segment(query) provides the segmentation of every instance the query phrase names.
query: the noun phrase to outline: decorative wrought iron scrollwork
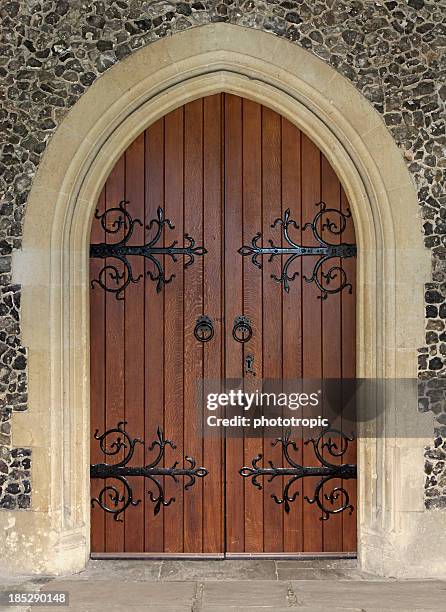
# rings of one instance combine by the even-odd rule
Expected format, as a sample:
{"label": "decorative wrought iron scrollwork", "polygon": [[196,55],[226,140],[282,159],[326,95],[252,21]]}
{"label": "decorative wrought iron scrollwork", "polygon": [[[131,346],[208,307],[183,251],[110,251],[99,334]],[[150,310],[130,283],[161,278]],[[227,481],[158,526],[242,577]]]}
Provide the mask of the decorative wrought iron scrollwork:
{"label": "decorative wrought iron scrollwork", "polygon": [[135,445],[145,443],[140,439],[131,437],[125,430],[126,421],[121,421],[117,425],[101,434],[96,430],[94,437],[99,443],[101,451],[107,456],[115,456],[124,448],[124,457],[117,463],[113,464],[101,463],[90,465],[90,478],[95,479],[115,479],[124,486],[124,494],[120,493],[117,484],[113,485],[107,482],[98,495],[90,501],[93,508],[96,503],[106,512],[114,515],[114,520],[122,522],[120,515],[131,505],[136,506],[142,501],[133,499],[133,491],[127,477],[139,476],[148,479],[155,488],[147,491],[150,499],[154,504],[154,515],[158,514],[162,506],[168,506],[175,501],[174,497],[166,498],[159,477],[170,477],[178,484],[178,477],[183,476],[189,479],[183,484],[186,491],[195,484],[196,478],[204,478],[209,472],[203,467],[196,467],[196,462],[194,458],[185,455],[185,460],[189,465],[185,467],[178,467],[180,461],[175,461],[171,467],[163,467],[159,465],[165,455],[165,447],[177,448],[172,441],[165,438],[162,429],[158,426],[157,437],[148,448],[149,452],[159,448],[153,460],[146,465],[133,467],[128,465],[134,453]]}
{"label": "decorative wrought iron scrollwork", "polygon": [[232,333],[233,337],[236,341],[240,343],[244,343],[248,342],[251,338],[253,334],[250,319],[243,315],[239,315],[241,316],[237,316],[234,322]]}
{"label": "decorative wrought iron scrollwork", "polygon": [[198,318],[194,329],[194,335],[197,340],[204,343],[210,341],[214,336],[214,329],[212,321],[208,316],[204,315]]}
{"label": "decorative wrought iron scrollwork", "polygon": [[[201,256],[207,253],[204,247],[196,246],[195,241],[188,233],[184,233],[185,246],[179,247],[176,239],[170,246],[164,247],[158,244],[161,238],[165,226],[173,230],[175,226],[170,220],[165,218],[163,210],[160,206],[157,210],[157,218],[151,220],[146,227],[147,231],[155,227],[155,235],[150,241],[142,245],[129,245],[128,243],[133,233],[135,225],[144,226],[140,219],[133,219],[126,207],[127,201],[121,201],[117,207],[112,207],[101,213],[96,209],[95,218],[99,220],[102,228],[107,234],[116,234],[123,228],[124,235],[119,242],[110,244],[105,242],[90,245],[90,257],[103,259],[110,258],[115,263],[106,263],[100,271],[97,278],[91,281],[92,287],[98,285],[107,292],[114,293],[117,299],[123,299],[123,293],[130,283],[136,283],[143,277],[143,273],[135,277],[128,256],[142,256],[154,265],[154,271],[146,271],[147,276],[156,283],[156,291],[159,293],[165,285],[171,282],[175,274],[166,277],[163,266],[157,255],[168,255],[176,263],[178,256],[183,255],[187,259],[184,264],[184,268],[189,267],[194,261],[195,256]],[[119,261],[122,265],[122,272],[119,268]]]}
{"label": "decorative wrought iron scrollwork", "polygon": [[[325,202],[321,201],[316,204],[320,209],[311,222],[305,224],[302,229],[311,228],[314,237],[320,246],[305,247],[298,244],[291,238],[288,230],[292,227],[299,230],[299,226],[291,217],[291,213],[289,207],[284,213],[283,218],[277,218],[271,226],[273,228],[280,224],[283,228],[283,236],[288,246],[281,247],[274,244],[273,240],[269,239],[269,246],[263,247],[259,244],[262,238],[262,233],[257,233],[253,238],[251,244],[242,246],[238,251],[242,256],[251,256],[255,266],[262,270],[262,263],[259,258],[265,255],[269,255],[268,259],[269,263],[277,256],[288,256],[282,268],[280,276],[271,273],[271,278],[282,285],[287,293],[290,289],[290,284],[298,275],[298,271],[290,272],[290,268],[295,260],[303,256],[320,256],[313,268],[311,276],[303,276],[306,282],[315,284],[321,292],[320,299],[326,299],[329,294],[337,293],[345,289],[352,293],[352,285],[347,280],[345,272],[340,265],[334,264],[326,271],[322,270],[323,265],[336,257],[345,258],[356,256],[356,245],[348,243],[333,244],[324,239],[321,232],[325,229],[333,235],[341,235],[346,227],[347,219],[351,218],[351,213],[348,208],[344,213],[340,210],[327,207]],[[328,214],[337,216],[338,221],[330,220]]]}
{"label": "decorative wrought iron scrollwork", "polygon": [[268,477],[268,482],[272,482],[278,476],[290,477],[283,488],[281,499],[274,494],[270,495],[278,505],[283,504],[286,513],[290,513],[290,505],[299,495],[298,491],[291,492],[293,485],[298,481],[306,477],[321,477],[315,488],[314,496],[311,498],[305,495],[304,499],[310,504],[316,504],[322,512],[321,520],[327,520],[330,515],[341,513],[347,510],[351,514],[354,508],[350,501],[347,490],[342,485],[334,487],[329,493],[324,493],[324,486],[334,479],[357,479],[357,466],[353,464],[332,464],[323,455],[323,448],[327,449],[329,456],[342,458],[347,451],[349,443],[354,440],[353,435],[349,436],[339,430],[332,428],[327,428],[322,430],[317,438],[308,440],[304,444],[312,443],[315,455],[321,466],[303,466],[297,463],[290,454],[290,450],[299,451],[296,443],[290,439],[291,432],[287,430],[284,436],[277,438],[271,446],[282,445],[283,454],[288,464],[288,467],[276,467],[270,460],[268,463],[269,467],[258,466],[263,457],[261,453],[252,460],[252,467],[243,467],[239,472],[242,477],[251,479],[252,484],[259,489],[263,489],[258,480],[259,477]]}

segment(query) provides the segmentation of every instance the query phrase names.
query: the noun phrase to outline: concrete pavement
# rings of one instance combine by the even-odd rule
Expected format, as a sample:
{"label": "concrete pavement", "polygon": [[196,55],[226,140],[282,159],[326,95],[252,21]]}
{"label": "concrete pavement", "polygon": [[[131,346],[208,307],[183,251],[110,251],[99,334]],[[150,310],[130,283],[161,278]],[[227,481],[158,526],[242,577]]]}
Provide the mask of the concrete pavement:
{"label": "concrete pavement", "polygon": [[[446,581],[406,581],[384,580],[360,573],[354,560],[298,560],[294,561],[252,560],[175,561],[116,560],[112,561],[91,561],[86,571],[74,576],[53,578],[39,577],[2,581],[1,591],[69,591],[70,607],[34,607],[41,612],[58,609],[87,612],[128,610],[132,612],[237,612],[241,611],[308,612],[388,612],[393,611],[416,612],[446,611]],[[1,606],[0,610],[24,612],[35,608],[26,606]]]}

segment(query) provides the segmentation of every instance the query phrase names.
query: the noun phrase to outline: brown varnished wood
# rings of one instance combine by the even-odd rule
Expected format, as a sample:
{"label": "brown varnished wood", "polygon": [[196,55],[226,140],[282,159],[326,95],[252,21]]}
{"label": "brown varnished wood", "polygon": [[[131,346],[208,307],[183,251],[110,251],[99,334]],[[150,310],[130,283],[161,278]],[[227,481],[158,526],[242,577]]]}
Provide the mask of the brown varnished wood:
{"label": "brown varnished wood", "polygon": [[[225,300],[225,378],[240,378],[243,374],[243,346],[232,339],[232,329],[235,318],[243,313],[243,295],[242,258],[236,254],[242,243],[243,204],[242,131],[242,119],[243,111],[241,98],[231,95],[225,95],[224,123],[225,153],[224,169],[225,173],[225,223],[224,228],[225,244],[224,248]],[[243,437],[226,437],[225,473],[226,487],[226,551],[231,552],[244,552],[245,524],[243,513],[244,505],[244,483],[238,473],[243,461]]]}
{"label": "brown varnished wood", "polygon": [[[301,259],[294,263],[292,272],[299,272],[299,277],[295,279],[290,293],[283,292],[282,298],[283,338],[283,376],[284,380],[296,380],[301,378],[303,365],[302,356],[302,268]],[[302,239],[301,224],[301,135],[300,130],[282,117],[282,216],[289,207],[300,229],[291,229],[293,239],[300,244]],[[284,540],[284,552],[295,552],[303,550],[303,507],[302,482],[297,482],[294,489],[299,495],[294,503],[293,512],[283,514]],[[299,436],[297,440],[298,451],[292,455],[302,465],[302,443],[299,430],[295,428],[292,432],[294,439]]]}
{"label": "brown varnished wood", "polygon": [[[107,430],[116,427],[119,421],[125,420],[125,300],[117,300],[113,293],[106,293],[106,307],[105,354],[106,398],[106,413],[105,424]],[[125,159],[123,155],[116,164],[106,183],[106,209],[116,207],[125,197]],[[115,521],[111,514],[107,514],[105,518],[105,536],[107,552],[124,552],[124,523]],[[123,235],[123,229],[115,234],[106,236],[107,242],[117,242]],[[119,492],[123,494],[123,486],[111,480],[108,484],[115,485]],[[116,455],[116,459],[122,458],[124,450]],[[98,286],[97,291],[101,290]],[[124,271],[120,268],[120,272]]]}
{"label": "brown varnished wood", "polygon": [[[104,462],[104,455],[100,450],[98,443],[93,436],[96,429],[101,433],[105,430],[105,400],[106,386],[104,362],[105,358],[105,293],[97,287],[90,290],[90,306],[93,317],[93,323],[91,327],[90,341],[92,349],[90,356],[90,376],[92,383],[91,387],[90,400],[91,421],[92,425],[90,447],[90,460],[92,464]],[[97,504],[91,510],[91,552],[100,552],[105,550],[105,515],[102,509]],[[104,232],[99,223],[93,221],[91,233],[91,242],[104,242]],[[96,279],[102,265],[101,261],[92,259],[90,265],[90,280]],[[96,498],[99,494],[103,485],[101,480],[91,480],[91,498]],[[100,215],[104,212],[106,199],[104,186],[97,204],[97,209]]]}
{"label": "brown varnished wood", "polygon": [[[252,238],[260,229],[262,205],[262,109],[261,105],[244,99],[243,104],[243,244],[249,244]],[[263,324],[262,315],[262,276],[249,258],[243,258],[244,306],[244,314],[250,318],[253,330],[253,336],[249,342],[244,345],[244,356],[251,352],[255,357],[254,367],[257,379],[261,379],[263,375],[262,368],[262,328]],[[249,481],[244,481],[244,508],[240,507],[240,512],[244,511],[245,519],[245,552],[262,552],[264,548],[263,521],[263,505],[260,501],[261,496]],[[259,452],[263,452],[262,438],[245,437],[244,448],[243,465],[249,465],[252,460]],[[256,383],[251,378],[244,381],[248,390],[251,383]]]}
{"label": "brown varnished wood", "polygon": [[[276,244],[281,244],[280,236],[281,226],[271,227],[275,219],[281,217],[282,210],[281,201],[281,117],[270,109],[262,107],[262,224],[263,242],[265,246],[271,238]],[[271,273],[280,278],[282,263],[280,257],[276,257],[270,264],[264,257],[263,274],[263,378],[268,379],[282,379],[282,289],[271,277]],[[264,532],[264,548],[266,552],[277,552],[283,550],[283,511],[277,512],[277,504],[271,503],[273,494],[280,498],[283,490],[283,478],[279,477],[270,482],[264,478],[263,496]],[[264,461],[272,461],[274,465],[281,465],[283,460],[281,445],[271,446],[271,435],[264,435]]]}
{"label": "brown varnished wood", "polygon": [[[203,312],[203,258],[198,258],[184,275],[184,325],[183,330],[184,340],[184,447],[190,455],[194,457],[199,465],[203,465],[203,456],[201,422],[197,413],[197,381],[202,377],[203,357],[203,345],[194,338],[194,329],[197,319]],[[185,230],[201,244],[203,243],[203,100],[197,100],[186,105],[184,109],[184,216]],[[203,479],[197,479],[196,485],[184,494],[184,552],[203,551]]]}
{"label": "brown varnished wood", "polygon": [[[304,495],[312,496],[317,479],[307,479],[293,490],[300,492],[288,515],[271,498],[272,493],[282,497],[282,479],[267,483],[261,492],[239,476],[238,470],[260,452],[276,465],[284,464],[280,446],[271,447],[272,437],[250,438],[247,433],[242,437],[202,436],[201,396],[197,395],[197,379],[242,378],[246,353],[254,354],[257,377],[245,377],[245,389],[263,377],[282,379],[355,377],[355,291],[319,300],[317,287],[302,280],[312,272],[314,258],[298,260],[290,272],[299,272],[287,295],[269,275],[279,274],[285,261],[263,259],[263,272],[237,253],[242,244],[249,244],[257,231],[262,231],[264,245],[270,238],[280,245],[281,227],[271,228],[271,223],[289,207],[300,228],[290,230],[297,243],[315,245],[310,231],[299,229],[317,213],[316,203],[323,198],[329,207],[347,209],[348,201],[332,168],[316,146],[291,123],[266,107],[233,95],[218,94],[187,104],[163,117],[141,134],[116,164],[97,202],[101,211],[127,198],[131,214],[149,223],[160,205],[176,227],[164,231],[164,244],[183,243],[185,231],[208,250],[204,257],[196,257],[192,266],[183,271],[183,258],[160,257],[167,277],[174,272],[175,277],[159,294],[149,277],[129,286],[123,302],[97,288],[91,290],[91,432],[116,426],[117,422],[126,418],[128,432],[146,440],[146,448],[138,446],[131,464],[147,463],[154,457],[147,447],[155,438],[158,425],[178,448],[166,450],[165,467],[189,454],[210,471],[187,492],[167,478],[164,484],[166,498],[175,497],[175,501],[156,516],[146,491],[151,486],[134,477],[131,481],[135,497],[144,501],[126,511],[123,525],[96,507],[92,511],[92,551],[164,553],[244,553],[353,552],[356,547],[356,512],[321,521],[320,510],[304,501]],[[243,313],[251,319],[254,335],[244,346],[232,339],[234,318]],[[215,333],[213,341],[201,345],[193,335],[196,320],[202,313],[212,317]],[[296,430],[298,450],[294,455],[299,464],[317,465],[311,446],[304,446]],[[153,237],[153,230],[135,226],[132,245]],[[135,257],[132,261],[134,275],[154,269],[151,264]],[[355,259],[341,262],[355,288]],[[104,234],[96,220],[92,227],[91,242],[103,241]],[[104,461],[96,441],[91,442],[91,461]],[[343,483],[356,507],[356,480]],[[103,262],[91,259],[91,278],[96,278]],[[341,239],[354,242],[354,231],[351,222]],[[97,496],[104,483],[92,480],[92,494]],[[353,445],[344,461],[356,462],[356,450]],[[119,240],[119,234],[109,238],[109,242]]]}
{"label": "brown varnished wood", "polygon": [[[124,366],[125,418],[131,426],[134,436],[144,439],[144,371],[145,367],[144,324],[145,283],[143,278],[139,283],[132,285],[126,290],[125,299],[124,348]],[[125,155],[125,197],[132,215],[140,219],[144,218],[145,203],[144,194],[145,185],[144,176],[144,134],[141,134],[128,148]],[[145,483],[139,478],[129,478],[135,497],[141,501],[132,514],[124,513],[125,531],[125,551],[144,552],[145,508]],[[137,224],[128,244],[141,245],[144,240],[144,227]],[[130,258],[134,276],[144,275],[144,262],[141,257]],[[137,444],[133,458],[135,465],[142,465],[144,461],[144,447]]]}
{"label": "brown varnished wood", "polygon": [[[222,94],[207,97],[203,101],[203,217],[206,221],[203,225],[203,241],[208,251],[203,260],[203,312],[213,319],[215,334],[213,341],[203,345],[203,379],[219,380],[224,376],[224,321],[223,298],[223,176],[223,131]],[[224,458],[223,433],[219,430],[212,438],[205,436],[203,440],[203,463],[209,470],[211,477],[206,477],[203,482],[203,553],[215,553],[224,552]]]}
{"label": "brown varnished wood", "polygon": [[[321,311],[322,307],[318,289],[313,283],[308,283],[303,280],[302,287],[302,305],[303,309],[302,328],[303,362],[303,379],[320,379],[322,375],[322,328]],[[303,133],[302,138],[302,220],[303,224],[312,220],[317,210],[315,205],[321,198],[321,165],[320,152],[311,140]],[[315,505],[311,507],[304,505],[303,526],[304,552],[319,552],[323,551],[322,528],[320,518],[321,514]],[[318,478],[305,478],[303,484],[303,495],[312,497]],[[303,460],[305,465],[317,465],[311,445],[303,446]],[[311,277],[314,263],[313,258],[304,258],[302,262],[302,272],[303,276]],[[303,244],[307,246],[315,245],[315,240],[308,229],[302,232]],[[302,414],[309,413],[303,409]]]}
{"label": "brown varnished wood", "polygon": [[[165,456],[165,466],[172,466],[177,459],[183,466],[184,396],[184,378],[183,374],[184,358],[184,271],[180,262],[174,263],[170,257],[165,257],[165,266],[166,278],[175,273],[175,278],[164,289],[165,298],[164,317],[164,424],[166,437],[175,442],[176,449],[167,446]],[[165,239],[166,245],[176,240],[183,245],[184,227],[183,213],[184,209],[184,108],[182,107],[168,114],[165,118],[165,157],[168,161],[165,165],[165,198],[164,205],[166,217],[174,223],[174,229],[169,229]],[[184,514],[183,501],[183,490],[170,478],[165,478],[166,500],[174,496],[175,502],[168,507],[169,513],[164,520],[164,540],[165,552],[184,552],[183,518]]]}
{"label": "brown varnished wood", "polygon": [[[146,442],[145,459],[146,464],[152,460],[153,454],[148,451],[147,446],[154,440],[158,426],[164,427],[164,309],[165,293],[157,294],[155,283],[146,277],[145,286],[145,334],[144,338],[145,346],[145,438]],[[153,237],[153,229],[148,231],[147,226],[156,216],[157,209],[164,201],[164,119],[160,119],[145,132],[145,233],[147,242]],[[146,499],[145,523],[145,551],[164,552],[164,511],[154,516],[152,506]],[[146,262],[145,266],[146,272],[153,269],[153,264]],[[163,263],[165,258],[160,258]]]}
{"label": "brown varnished wood", "polygon": [[[322,377],[329,379],[338,379],[342,377],[342,340],[341,311],[341,294],[337,293],[322,301]],[[340,210],[341,198],[341,189],[339,180],[325,157],[321,154],[321,196],[327,207],[336,210]],[[323,534],[323,550],[327,552],[342,550],[342,515],[333,515],[329,520],[322,522]],[[340,244],[340,236],[332,233],[324,228],[321,235],[331,243]],[[341,464],[341,458],[334,456],[324,447],[323,455],[331,464]],[[334,480],[324,487],[324,493],[329,495],[333,488],[341,484],[341,480]],[[334,265],[339,265],[340,261],[337,257],[322,268],[325,273]],[[334,213],[328,216],[333,222],[340,223],[338,216]],[[339,438],[334,438],[334,442],[340,443]],[[339,395],[337,401],[341,400]]]}

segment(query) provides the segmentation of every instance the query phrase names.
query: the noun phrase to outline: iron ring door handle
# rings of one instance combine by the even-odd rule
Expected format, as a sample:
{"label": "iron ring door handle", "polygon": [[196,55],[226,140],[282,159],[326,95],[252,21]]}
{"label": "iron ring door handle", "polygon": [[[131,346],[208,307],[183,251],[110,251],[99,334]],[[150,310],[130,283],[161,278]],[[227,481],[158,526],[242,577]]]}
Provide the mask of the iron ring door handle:
{"label": "iron ring door handle", "polygon": [[249,318],[243,315],[241,315],[236,317],[233,328],[232,333],[233,337],[237,342],[242,343],[248,342],[251,338],[253,334],[251,324]]}
{"label": "iron ring door handle", "polygon": [[203,315],[198,318],[194,330],[194,335],[197,340],[204,343],[210,341],[214,336],[214,329],[212,321],[207,315]]}

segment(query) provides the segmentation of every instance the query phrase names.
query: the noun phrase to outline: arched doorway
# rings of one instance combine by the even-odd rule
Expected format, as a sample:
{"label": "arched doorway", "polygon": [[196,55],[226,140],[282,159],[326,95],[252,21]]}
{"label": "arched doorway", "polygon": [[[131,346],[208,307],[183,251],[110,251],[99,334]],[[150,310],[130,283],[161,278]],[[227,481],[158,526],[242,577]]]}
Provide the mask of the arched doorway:
{"label": "arched doorway", "polygon": [[[326,514],[317,504],[309,504],[321,479],[316,476],[298,480],[289,493],[293,503],[283,504],[286,478],[265,479],[260,490],[239,474],[260,453],[276,466],[286,465],[283,447],[266,434],[260,437],[222,435],[214,439],[202,435],[197,414],[197,380],[257,377],[261,379],[354,378],[356,366],[356,259],[341,251],[321,268],[310,282],[321,253],[297,257],[285,268],[291,252],[272,257],[270,252],[253,257],[252,245],[290,247],[284,229],[293,242],[308,248],[322,246],[305,224],[314,220],[323,206],[332,211],[315,222],[322,237],[330,244],[356,243],[348,201],[339,179],[318,147],[292,123],[264,105],[229,94],[215,94],[185,104],[155,122],[132,143],[118,161],[104,185],[92,227],[90,268],[91,426],[91,464],[122,464],[124,468],[152,465],[166,469],[178,461],[180,471],[193,465],[182,457],[189,456],[208,473],[204,476],[192,471],[196,481],[185,491],[180,474],[176,483],[167,475],[150,480],[135,472],[124,480],[107,478],[98,466],[92,472],[92,554],[99,556],[131,554],[221,556],[352,553],[356,550],[356,480],[333,479],[322,488],[327,508],[340,509],[346,498],[329,498],[334,487],[343,487],[350,499],[344,512]],[[297,437],[297,450],[290,451],[298,465],[318,466],[314,452]],[[332,463],[357,463],[353,444],[344,457],[327,455]],[[333,265],[341,267],[348,281],[342,291],[342,276],[325,277]],[[153,250],[144,257],[139,245],[147,244]],[[128,254],[114,250],[118,242]],[[136,437],[146,442],[133,446]],[[264,242],[255,241],[260,231]],[[173,244],[177,251],[165,252]]]}
{"label": "arched doorway", "polygon": [[[219,23],[187,30],[145,46],[103,74],[72,108],[50,141],[29,195],[24,227],[23,249],[14,253],[13,278],[22,288],[22,340],[29,350],[29,412],[16,412],[13,419],[14,445],[33,448],[33,513],[3,511],[14,531],[7,528],[0,542],[1,557],[20,571],[51,573],[72,572],[83,570],[90,553],[90,423],[89,250],[91,222],[99,194],[117,159],[139,134],[166,113],[198,97],[226,91],[268,105],[295,124],[317,144],[340,177],[351,204],[360,256],[357,261],[357,377],[416,378],[416,349],[424,343],[424,322],[418,314],[424,309],[422,285],[430,278],[431,261],[419,230],[419,208],[414,187],[400,151],[380,117],[347,79],[305,49],[259,30],[240,27]],[[442,513],[428,512],[423,505],[423,447],[429,440],[382,439],[358,439],[358,556],[361,569],[388,576],[420,577],[444,576],[441,545]],[[385,406],[390,416],[400,399]],[[24,558],[17,537],[29,550]]]}

